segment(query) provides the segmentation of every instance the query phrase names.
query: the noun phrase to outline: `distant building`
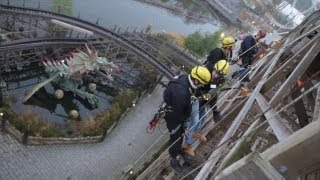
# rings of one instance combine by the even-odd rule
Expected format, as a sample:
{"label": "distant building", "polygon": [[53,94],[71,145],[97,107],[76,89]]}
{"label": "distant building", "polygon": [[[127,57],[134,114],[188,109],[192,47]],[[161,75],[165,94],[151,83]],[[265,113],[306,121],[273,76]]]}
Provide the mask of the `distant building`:
{"label": "distant building", "polygon": [[286,1],[282,1],[281,3],[276,6],[280,13],[284,16],[286,16],[286,20],[288,21],[292,21],[293,25],[296,26],[302,23],[302,22],[305,18],[305,16],[299,11]]}

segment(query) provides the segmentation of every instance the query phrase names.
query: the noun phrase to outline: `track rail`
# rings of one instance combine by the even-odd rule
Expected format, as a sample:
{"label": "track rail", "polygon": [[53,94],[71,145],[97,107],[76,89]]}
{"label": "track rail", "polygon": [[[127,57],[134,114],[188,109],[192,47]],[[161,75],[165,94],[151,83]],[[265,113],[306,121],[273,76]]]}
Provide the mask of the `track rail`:
{"label": "track rail", "polygon": [[90,22],[77,18],[48,11],[30,8],[17,7],[15,6],[0,5],[0,11],[8,13],[21,14],[33,16],[40,16],[45,18],[54,19],[86,29],[92,31],[94,34],[103,38],[107,38],[117,43],[122,47],[137,55],[139,57],[144,60],[156,69],[160,73],[165,75],[170,78],[174,77],[174,73],[170,69],[170,68],[161,63],[161,62],[149,53],[129,40],[122,36],[118,34],[107,29]]}

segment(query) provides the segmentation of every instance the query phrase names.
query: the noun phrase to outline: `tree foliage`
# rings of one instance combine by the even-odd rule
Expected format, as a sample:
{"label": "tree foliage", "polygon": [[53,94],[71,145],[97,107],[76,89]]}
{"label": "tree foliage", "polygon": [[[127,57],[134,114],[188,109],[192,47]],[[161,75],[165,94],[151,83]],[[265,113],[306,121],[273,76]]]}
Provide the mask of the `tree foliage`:
{"label": "tree foliage", "polygon": [[216,47],[220,39],[220,31],[218,31],[212,34],[201,34],[200,32],[196,32],[192,34],[191,34],[186,38],[184,42],[184,46],[190,50],[192,52],[202,57],[209,53],[214,47]]}

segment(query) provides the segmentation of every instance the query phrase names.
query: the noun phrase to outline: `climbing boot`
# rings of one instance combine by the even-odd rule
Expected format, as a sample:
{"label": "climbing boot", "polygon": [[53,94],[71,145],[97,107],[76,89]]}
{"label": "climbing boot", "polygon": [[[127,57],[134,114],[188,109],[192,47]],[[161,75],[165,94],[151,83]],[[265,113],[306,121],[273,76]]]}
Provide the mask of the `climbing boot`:
{"label": "climbing boot", "polygon": [[202,142],[206,142],[207,140],[207,139],[204,135],[199,132],[193,132],[192,136]]}
{"label": "climbing boot", "polygon": [[195,154],[190,144],[183,143],[182,146],[182,147],[186,153],[188,155],[192,157],[196,155]]}
{"label": "climbing boot", "polygon": [[181,173],[182,171],[182,167],[179,162],[176,158],[174,158],[170,160],[170,164],[171,166],[177,173]]}
{"label": "climbing boot", "polygon": [[184,161],[183,166],[189,167],[193,165],[194,164],[194,160],[192,160],[192,159],[189,155],[185,154],[183,155],[181,155]]}

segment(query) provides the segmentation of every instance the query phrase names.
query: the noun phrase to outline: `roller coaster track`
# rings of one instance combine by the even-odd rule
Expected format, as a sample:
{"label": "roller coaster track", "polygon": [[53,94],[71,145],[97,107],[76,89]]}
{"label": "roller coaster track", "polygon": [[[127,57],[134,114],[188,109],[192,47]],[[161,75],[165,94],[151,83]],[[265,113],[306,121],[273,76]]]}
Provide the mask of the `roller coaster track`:
{"label": "roller coaster track", "polygon": [[[63,46],[64,47],[76,47],[80,45],[78,44],[84,43],[82,44],[87,43],[91,44],[96,48],[97,48],[106,44],[106,42],[100,41],[96,39],[89,39],[67,38],[40,38],[42,39],[37,38],[39,39],[25,40],[15,41],[15,42],[2,45],[0,45],[0,52],[3,52],[17,50],[23,50],[35,48],[45,48],[59,45],[59,47]],[[176,47],[167,43],[164,44],[164,47],[160,42],[160,44],[156,41],[151,39],[145,40],[138,37],[134,37],[129,40],[137,44],[140,44],[138,43],[146,44],[155,48],[170,52],[170,54],[174,55],[179,58],[180,62],[184,64],[189,67],[200,64],[194,59],[193,59]]]}
{"label": "roller coaster track", "polygon": [[128,50],[139,57],[144,60],[156,69],[160,73],[172,78],[174,74],[170,69],[170,68],[161,63],[161,62],[149,53],[129,40],[122,36],[95,24],[81,19],[60,14],[43,10],[28,8],[17,7],[15,6],[0,5],[0,11],[7,13],[20,14],[40,17],[58,20],[66,23],[70,24],[92,31],[96,36],[109,39],[117,43],[122,47]]}
{"label": "roller coaster track", "polygon": [[69,46],[73,47],[77,46],[81,43],[89,43],[87,42],[95,43],[93,42],[99,43],[94,40],[90,39],[82,39],[72,38],[68,39],[62,38],[42,38],[40,39],[24,40],[13,42],[15,43],[10,43],[2,45],[0,45],[0,52],[6,51],[20,49],[18,50],[32,49],[30,48],[49,47],[54,45],[65,46]]}

